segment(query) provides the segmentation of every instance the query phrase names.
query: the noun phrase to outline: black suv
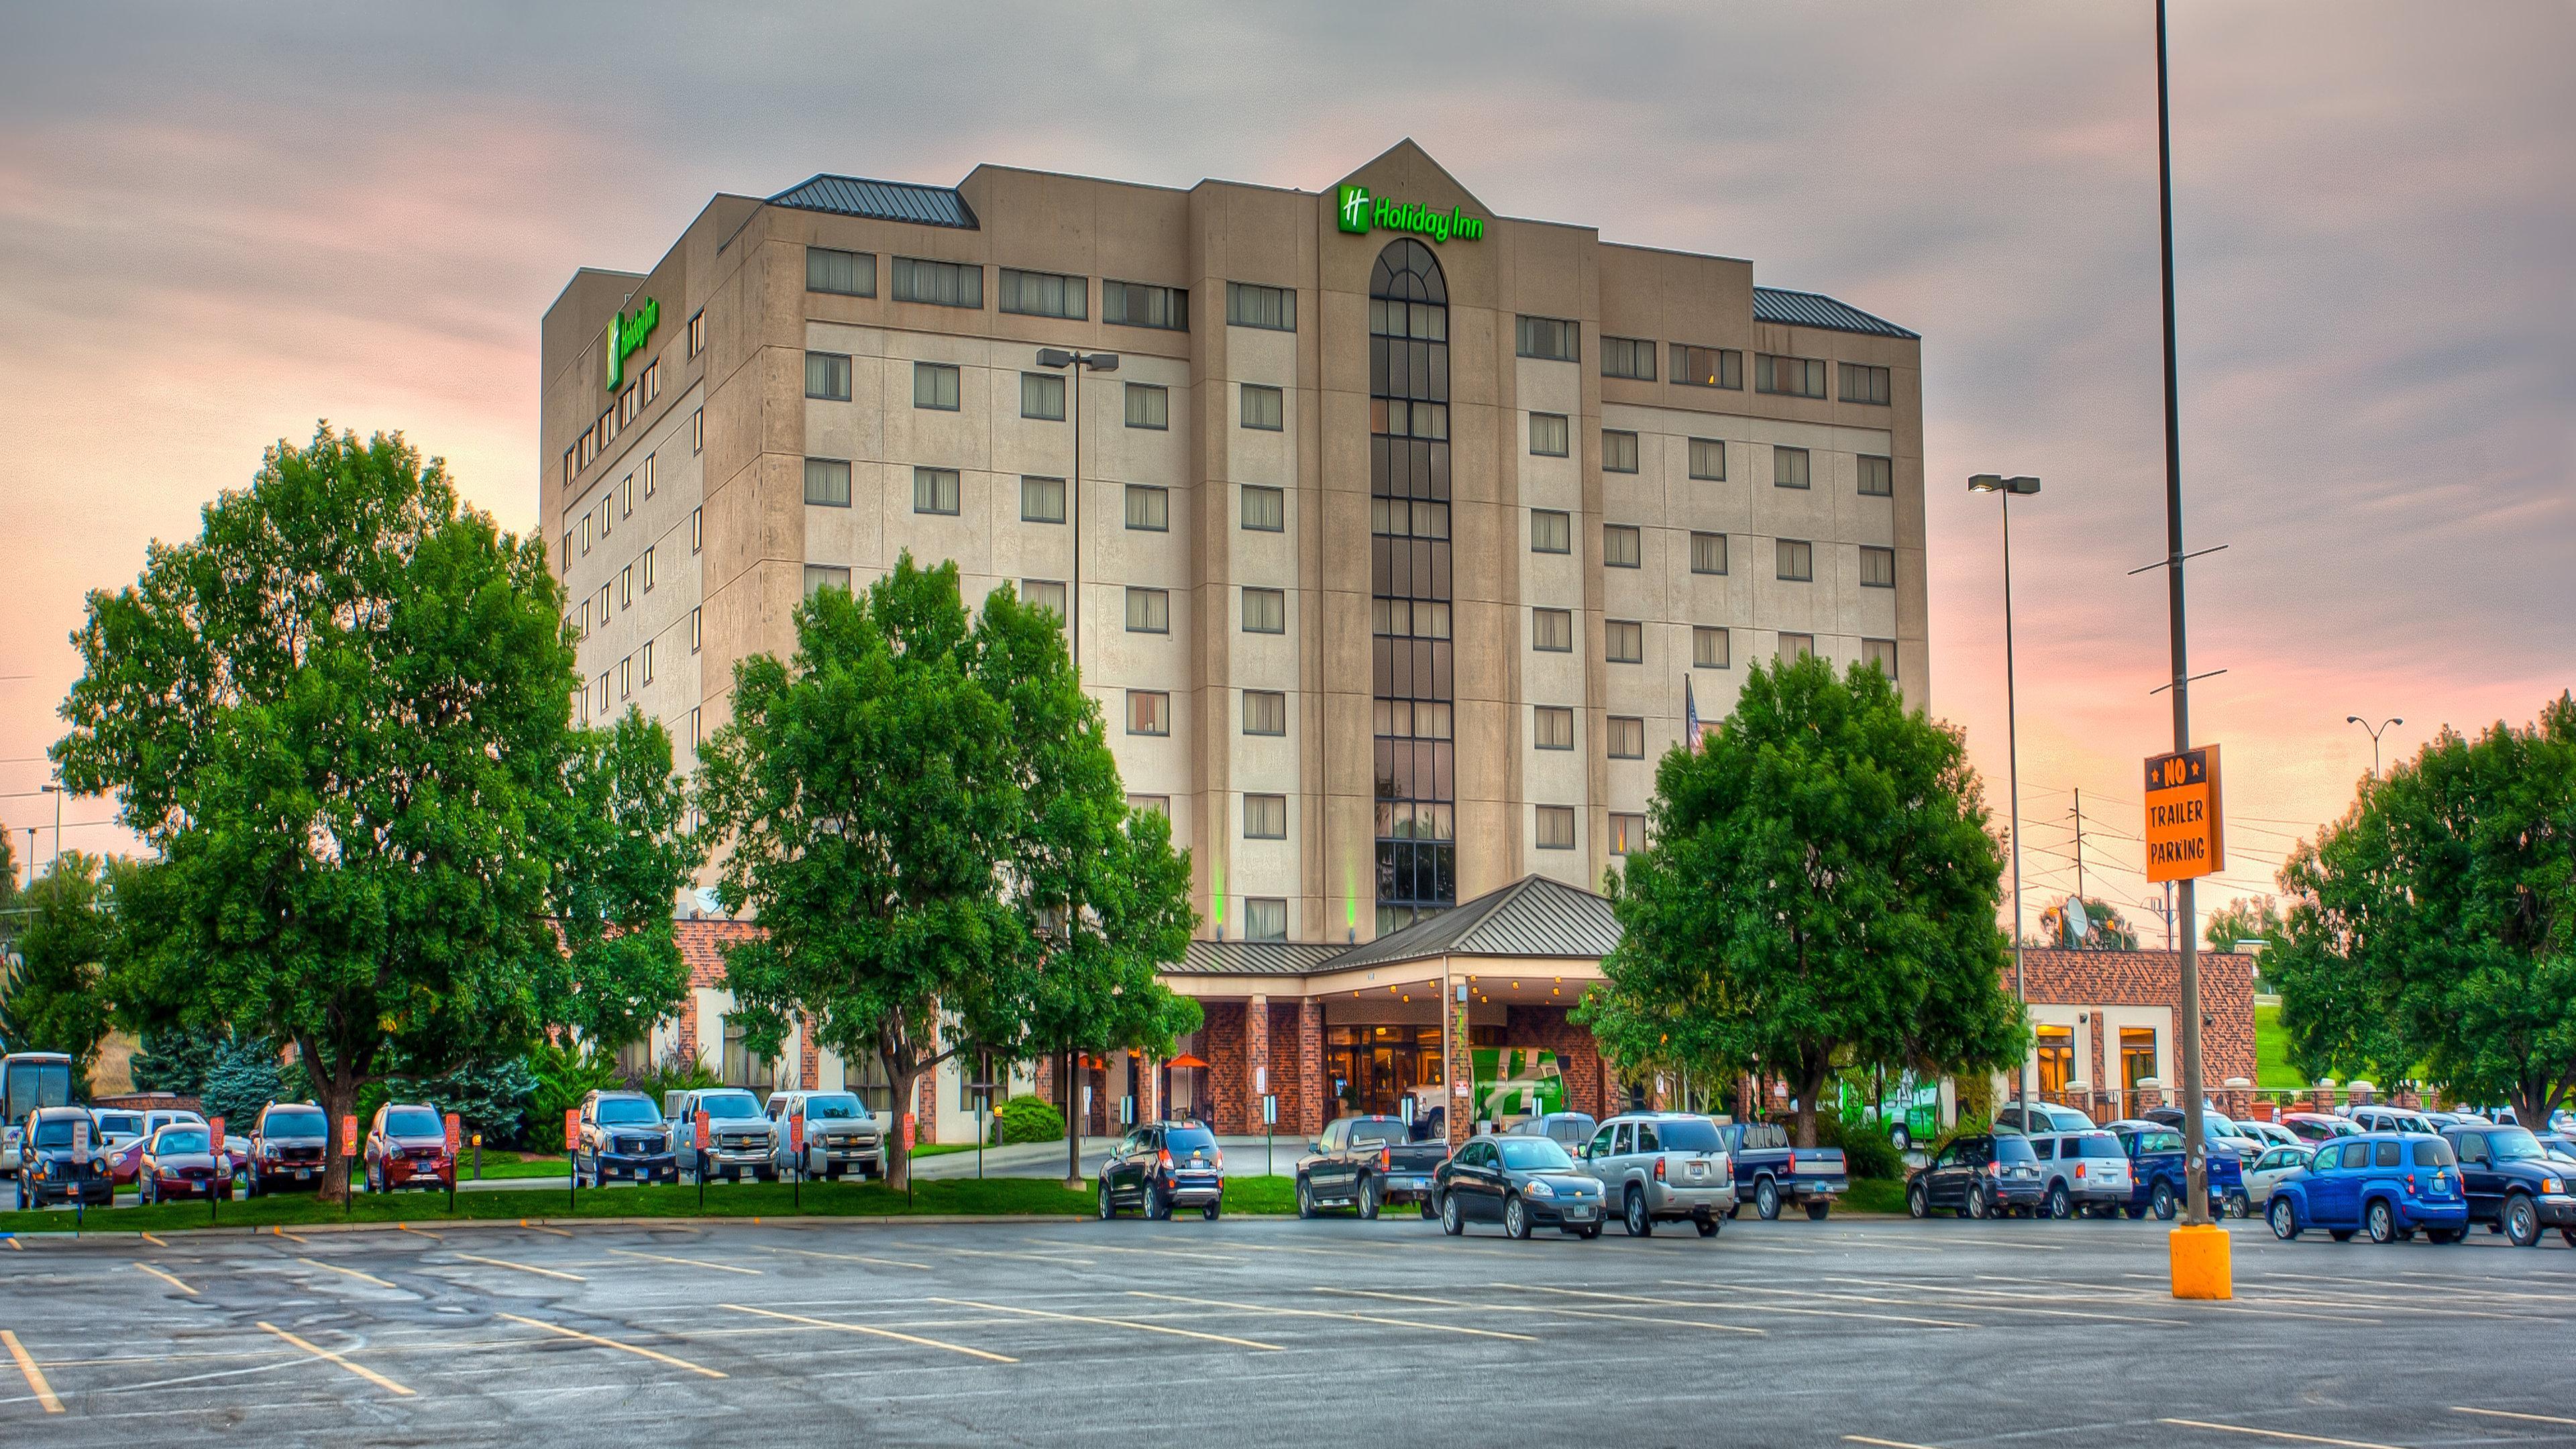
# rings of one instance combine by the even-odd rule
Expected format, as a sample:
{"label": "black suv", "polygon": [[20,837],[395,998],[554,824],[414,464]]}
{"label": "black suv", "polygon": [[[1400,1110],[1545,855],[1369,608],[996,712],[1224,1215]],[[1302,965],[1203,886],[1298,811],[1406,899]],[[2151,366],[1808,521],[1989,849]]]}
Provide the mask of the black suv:
{"label": "black suv", "polygon": [[2545,1227],[2556,1227],[2571,1245],[2576,1245],[2576,1179],[2576,1170],[2551,1156],[2532,1132],[2519,1126],[2478,1124],[2449,1126],[2442,1131],[2457,1157],[2470,1221],[2487,1223],[2491,1232],[2502,1232],[2514,1246],[2536,1246]]}
{"label": "black suv", "polygon": [[[114,1180],[90,1113],[85,1107],[41,1107],[29,1113],[21,1134],[15,1163],[17,1208],[41,1208],[50,1202],[72,1202],[107,1207],[113,1203]],[[76,1128],[90,1126],[88,1151],[75,1155]]]}
{"label": "black suv", "polygon": [[573,1147],[573,1174],[575,1187],[598,1187],[609,1181],[631,1181],[639,1183],[677,1183],[677,1161],[661,1111],[648,1095],[631,1091],[592,1091],[580,1106],[579,1135]]}

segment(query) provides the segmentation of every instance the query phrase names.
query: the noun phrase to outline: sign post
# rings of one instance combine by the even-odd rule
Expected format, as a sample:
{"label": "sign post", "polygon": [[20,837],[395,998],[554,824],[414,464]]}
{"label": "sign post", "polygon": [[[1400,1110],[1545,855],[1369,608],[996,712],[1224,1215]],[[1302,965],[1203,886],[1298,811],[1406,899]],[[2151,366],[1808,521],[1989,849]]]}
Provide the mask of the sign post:
{"label": "sign post", "polygon": [[579,1107],[567,1107],[564,1113],[564,1138],[567,1154],[568,1204],[577,1209],[577,1150],[579,1135]]}
{"label": "sign post", "polygon": [[914,1195],[914,1177],[911,1160],[915,1141],[915,1118],[913,1113],[907,1111],[900,1115],[901,1152],[906,1163],[907,1193],[907,1206],[912,1203]]}
{"label": "sign post", "polygon": [[700,1205],[703,1209],[707,1174],[705,1154],[709,1146],[710,1114],[702,1107],[695,1112],[691,1125],[691,1145],[695,1163]]}
{"label": "sign post", "polygon": [[791,1192],[793,1204],[801,1211],[801,1183],[805,1162],[805,1118],[801,1102],[791,1112],[789,1118],[790,1145],[794,1158]]}
{"label": "sign post", "polygon": [[978,1119],[977,1156],[977,1177],[980,1181],[984,1175],[983,1153],[986,1139],[990,1134],[988,1125],[992,1096],[997,1084],[988,1080],[969,1083],[976,1100]]}
{"label": "sign post", "polygon": [[[2204,1084],[2192,889],[2196,879],[2225,869],[2221,753],[2215,744],[2150,756],[2144,763],[2144,843],[2149,883],[2179,882],[2182,902],[2176,931],[2186,1164],[2185,1229],[2209,1229],[2207,1146],[2202,1124]],[[2175,1291],[2179,1297],[2230,1297],[2224,1238],[2214,1239],[2215,1249],[2202,1249],[2199,1237],[2192,1238],[2195,1271],[2185,1274],[2185,1235],[2175,1237]],[[2215,1263],[2201,1261],[2215,1253]]]}
{"label": "sign post", "polygon": [[444,1135],[450,1192],[450,1211],[454,1214],[459,1150],[461,1143],[461,1124],[459,1114],[450,1111],[444,1115]]}
{"label": "sign post", "polygon": [[357,1158],[357,1120],[354,1114],[344,1114],[341,1120],[341,1145],[342,1159],[339,1186],[343,1190],[344,1218],[348,1216],[356,1192],[348,1180],[347,1170],[351,1162]]}
{"label": "sign post", "polygon": [[[86,1182],[90,1140],[90,1122],[85,1118],[74,1122],[72,1133],[72,1162],[74,1179],[76,1238],[80,1235],[82,1226],[85,1222]],[[26,1129],[31,1140],[34,1130],[32,1120]]]}
{"label": "sign post", "polygon": [[1272,1152],[1278,1111],[1277,1095],[1265,1093],[1261,1098],[1262,1117],[1265,1129],[1265,1176],[1275,1175]]}
{"label": "sign post", "polygon": [[226,1142],[226,1120],[221,1114],[211,1118],[209,1125],[209,1140],[220,1180],[219,1185],[211,1186],[209,1194],[210,1226],[218,1221],[217,1196],[230,1194],[232,1178],[232,1166]]}

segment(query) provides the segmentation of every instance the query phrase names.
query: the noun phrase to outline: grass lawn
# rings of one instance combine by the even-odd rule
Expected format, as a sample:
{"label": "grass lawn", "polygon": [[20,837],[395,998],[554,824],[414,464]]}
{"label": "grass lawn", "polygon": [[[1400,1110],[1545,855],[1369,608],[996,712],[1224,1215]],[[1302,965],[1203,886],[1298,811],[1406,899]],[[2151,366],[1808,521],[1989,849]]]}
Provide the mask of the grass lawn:
{"label": "grass lawn", "polygon": [[2309,1085],[2291,1065],[2286,1032],[2279,1023],[2279,1006],[2257,1004],[2254,1009],[2255,1023],[2255,1043],[2258,1067],[2257,1088],[2263,1090],[2299,1090]]}
{"label": "grass lawn", "polygon": [[1893,1179],[1861,1179],[1851,1181],[1847,1191],[1837,1204],[1836,1212],[1888,1213],[1901,1214],[1906,1211],[1904,1182]]}

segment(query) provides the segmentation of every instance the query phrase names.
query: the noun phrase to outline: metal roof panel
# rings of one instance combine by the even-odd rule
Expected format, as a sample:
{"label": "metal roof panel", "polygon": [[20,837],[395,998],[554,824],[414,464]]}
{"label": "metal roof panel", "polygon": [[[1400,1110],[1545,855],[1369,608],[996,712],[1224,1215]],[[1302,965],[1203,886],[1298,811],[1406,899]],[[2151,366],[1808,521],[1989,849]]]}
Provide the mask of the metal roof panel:
{"label": "metal roof panel", "polygon": [[1754,287],[1754,316],[1761,321],[1837,330],[1919,341],[1919,334],[1822,294],[1758,286]]}
{"label": "metal roof panel", "polygon": [[769,197],[769,204],[874,219],[978,230],[979,221],[956,189],[820,173],[804,183]]}

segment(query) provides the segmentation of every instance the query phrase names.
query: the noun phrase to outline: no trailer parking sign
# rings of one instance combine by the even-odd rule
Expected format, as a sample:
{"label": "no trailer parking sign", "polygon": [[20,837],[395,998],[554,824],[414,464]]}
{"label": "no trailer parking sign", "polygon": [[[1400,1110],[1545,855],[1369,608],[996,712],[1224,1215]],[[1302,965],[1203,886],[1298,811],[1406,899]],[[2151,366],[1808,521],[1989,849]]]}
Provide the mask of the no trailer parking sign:
{"label": "no trailer parking sign", "polygon": [[2163,882],[2210,875],[2225,868],[2221,802],[2220,748],[2213,745],[2151,757],[2145,763],[2145,838],[2148,881]]}

